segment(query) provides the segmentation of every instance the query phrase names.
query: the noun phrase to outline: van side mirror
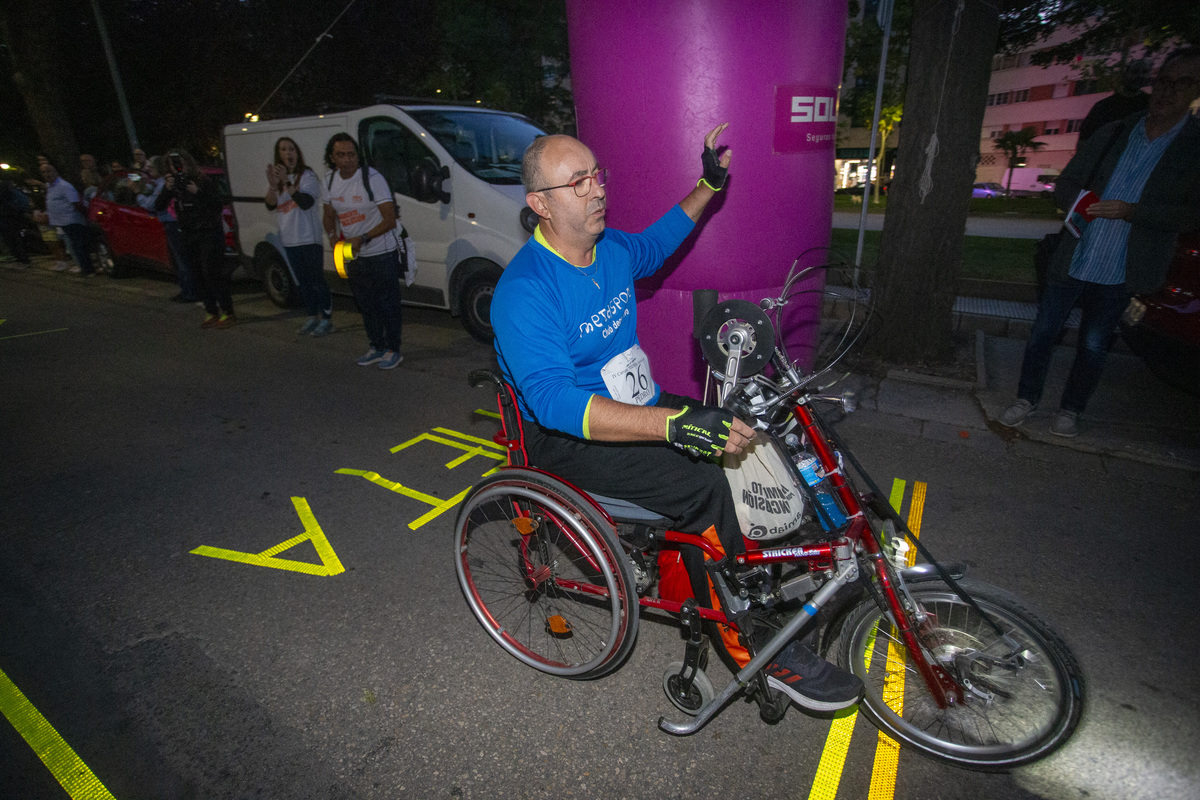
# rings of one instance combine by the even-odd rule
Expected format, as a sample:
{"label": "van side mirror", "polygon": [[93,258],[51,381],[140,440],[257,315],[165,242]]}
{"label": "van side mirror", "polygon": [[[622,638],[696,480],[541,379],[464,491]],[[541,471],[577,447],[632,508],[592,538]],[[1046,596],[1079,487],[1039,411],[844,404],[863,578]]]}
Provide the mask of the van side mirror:
{"label": "van side mirror", "polygon": [[440,170],[436,188],[438,195],[438,199],[443,203],[448,204],[451,200],[451,194],[443,189],[443,182],[449,180],[451,175],[450,169],[447,165],[443,165]]}
{"label": "van side mirror", "polygon": [[443,182],[449,179],[450,173],[448,166],[439,167],[430,159],[424,159],[412,170],[411,183],[414,198],[421,202],[431,203],[435,202],[450,203],[451,195],[443,189]]}

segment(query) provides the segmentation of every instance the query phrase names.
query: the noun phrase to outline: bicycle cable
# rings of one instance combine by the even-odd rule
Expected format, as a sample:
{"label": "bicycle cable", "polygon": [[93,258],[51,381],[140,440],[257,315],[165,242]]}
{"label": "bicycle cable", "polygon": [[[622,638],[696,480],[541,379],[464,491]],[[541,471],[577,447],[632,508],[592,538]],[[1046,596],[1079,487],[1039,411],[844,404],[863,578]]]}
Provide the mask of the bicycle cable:
{"label": "bicycle cable", "polygon": [[[886,509],[887,515],[903,532],[906,538],[915,546],[918,551],[935,569],[939,575],[962,601],[966,603],[987,622],[997,635],[1007,642],[1009,638],[996,621],[980,607],[977,603],[933,556],[904,522],[896,510],[886,503],[876,504]],[[844,454],[856,471],[863,479],[875,498],[883,498],[882,492],[854,455],[852,451],[845,447],[839,435],[826,423],[818,410],[810,405],[810,411],[820,424],[821,429],[839,451]]]}

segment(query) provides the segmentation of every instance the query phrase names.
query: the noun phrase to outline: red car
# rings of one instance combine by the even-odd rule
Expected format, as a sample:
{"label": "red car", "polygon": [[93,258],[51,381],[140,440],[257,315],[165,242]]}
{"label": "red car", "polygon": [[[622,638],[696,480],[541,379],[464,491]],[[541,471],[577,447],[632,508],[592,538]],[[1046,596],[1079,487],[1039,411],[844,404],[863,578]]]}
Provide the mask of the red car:
{"label": "red car", "polygon": [[1154,294],[1138,296],[1146,308],[1144,316],[1135,324],[1122,323],[1122,334],[1132,350],[1140,356],[1155,374],[1171,385],[1189,393],[1200,395],[1200,231],[1182,235],[1164,287]]}
{"label": "red car", "polygon": [[[147,179],[137,172],[118,170],[103,179],[88,207],[88,218],[93,227],[100,264],[113,277],[127,277],[132,268],[142,267],[175,275],[176,270],[168,251],[165,232],[155,213],[143,208],[135,201]],[[231,206],[227,204],[223,210],[223,227],[225,234],[225,254],[232,267],[239,262],[236,225]],[[229,186],[223,168],[202,167],[200,171],[215,182],[224,198],[229,196]]]}

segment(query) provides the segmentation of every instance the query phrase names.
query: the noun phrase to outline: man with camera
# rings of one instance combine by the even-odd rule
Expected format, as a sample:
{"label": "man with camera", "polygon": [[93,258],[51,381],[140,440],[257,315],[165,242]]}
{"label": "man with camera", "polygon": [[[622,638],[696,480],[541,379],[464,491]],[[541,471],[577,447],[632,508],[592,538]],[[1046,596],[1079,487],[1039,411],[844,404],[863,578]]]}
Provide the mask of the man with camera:
{"label": "man with camera", "polygon": [[195,271],[206,315],[201,328],[227,328],[236,324],[231,293],[231,277],[224,264],[224,234],[222,226],[223,201],[215,184],[200,172],[195,160],[185,150],[177,149],[168,153],[164,186],[155,204],[156,211],[165,211],[174,199],[184,258]]}

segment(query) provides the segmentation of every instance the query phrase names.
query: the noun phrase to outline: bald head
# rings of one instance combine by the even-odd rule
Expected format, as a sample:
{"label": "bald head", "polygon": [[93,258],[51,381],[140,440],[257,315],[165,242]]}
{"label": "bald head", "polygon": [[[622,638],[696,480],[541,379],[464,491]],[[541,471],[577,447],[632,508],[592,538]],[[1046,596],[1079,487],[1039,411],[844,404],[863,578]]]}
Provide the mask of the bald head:
{"label": "bald head", "polygon": [[590,155],[590,150],[578,140],[573,137],[565,135],[547,135],[534,140],[524,153],[522,167],[522,182],[527,193],[541,190],[559,181],[547,182],[553,180],[550,176],[559,171],[559,167],[567,156],[584,151]]}

